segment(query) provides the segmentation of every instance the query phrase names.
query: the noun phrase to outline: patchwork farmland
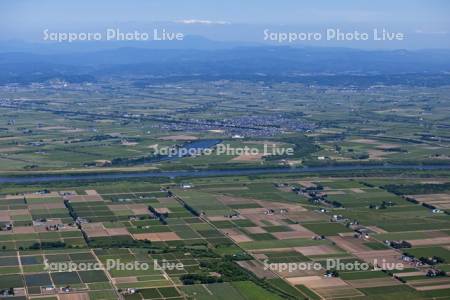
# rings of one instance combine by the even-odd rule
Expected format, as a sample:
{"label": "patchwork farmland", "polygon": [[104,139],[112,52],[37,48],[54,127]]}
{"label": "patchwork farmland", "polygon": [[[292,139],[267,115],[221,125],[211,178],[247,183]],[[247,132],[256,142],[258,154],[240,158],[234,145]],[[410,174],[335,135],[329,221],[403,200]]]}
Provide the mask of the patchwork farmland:
{"label": "patchwork farmland", "polygon": [[204,178],[191,179],[188,184],[177,181],[155,182],[118,182],[114,185],[96,183],[60,188],[10,188],[1,196],[0,267],[0,287],[3,297],[15,299],[224,299],[232,296],[237,299],[380,299],[393,299],[406,294],[415,299],[444,299],[450,290],[450,220],[445,209],[439,210],[428,205],[434,198],[432,193],[417,197],[397,191],[404,181],[386,183],[378,178],[332,178],[283,176],[279,178],[261,176],[257,178],[244,177]]}

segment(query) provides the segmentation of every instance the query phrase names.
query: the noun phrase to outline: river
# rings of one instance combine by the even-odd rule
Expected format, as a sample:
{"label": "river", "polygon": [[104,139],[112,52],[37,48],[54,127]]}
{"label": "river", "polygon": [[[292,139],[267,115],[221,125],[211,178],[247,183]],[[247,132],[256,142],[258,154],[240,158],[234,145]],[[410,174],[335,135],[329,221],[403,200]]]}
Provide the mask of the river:
{"label": "river", "polygon": [[70,174],[48,175],[34,175],[8,176],[0,177],[0,183],[18,183],[16,184],[29,183],[72,181],[95,180],[111,180],[120,179],[162,177],[174,178],[181,177],[197,177],[243,175],[280,174],[301,174],[325,172],[345,171],[378,170],[392,170],[396,169],[403,170],[450,170],[450,165],[375,165],[371,166],[367,165],[346,165],[342,166],[322,166],[314,167],[292,168],[241,169],[223,170],[204,170],[194,171],[190,170],[186,171],[134,172],[108,173],[86,174]]}

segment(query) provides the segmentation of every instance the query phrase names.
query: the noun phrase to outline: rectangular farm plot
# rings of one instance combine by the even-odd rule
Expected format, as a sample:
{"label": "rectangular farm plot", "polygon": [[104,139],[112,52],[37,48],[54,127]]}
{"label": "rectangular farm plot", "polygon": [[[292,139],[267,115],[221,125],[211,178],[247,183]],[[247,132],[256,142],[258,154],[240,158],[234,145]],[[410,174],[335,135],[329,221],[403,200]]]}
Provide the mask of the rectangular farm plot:
{"label": "rectangular farm plot", "polygon": [[443,193],[439,194],[434,194],[414,195],[410,195],[409,197],[413,198],[420,202],[421,203],[425,203],[433,206],[440,209],[447,210],[445,209],[450,209],[450,194],[446,193]]}
{"label": "rectangular farm plot", "polygon": [[364,295],[356,289],[352,287],[340,278],[330,277],[332,278],[326,278],[322,276],[304,276],[302,277],[295,277],[287,278],[287,281],[294,285],[303,285],[312,290],[319,295],[325,298],[341,297],[362,296]]}
{"label": "rectangular farm plot", "polygon": [[252,199],[279,202],[292,202],[298,200],[299,196],[292,193],[288,193],[277,188],[274,184],[270,183],[251,183],[245,185],[246,189],[232,190],[223,190],[222,194],[229,196],[233,196]]}
{"label": "rectangular farm plot", "polygon": [[[293,225],[281,226],[276,226],[279,227],[285,227],[289,228],[289,230],[283,231],[279,231],[271,232],[272,235],[278,239],[282,240],[286,239],[299,238],[312,238],[315,234],[315,233],[301,225],[297,224],[291,224]],[[263,227],[263,228],[267,230],[267,227]]]}
{"label": "rectangular farm plot", "polygon": [[306,246],[317,245],[327,244],[327,241],[318,241],[310,239],[289,239],[285,240],[279,240],[261,241],[245,242],[240,244],[240,246],[247,250],[275,249],[280,248],[290,248]]}
{"label": "rectangular farm plot", "polygon": [[176,191],[176,194],[180,196],[186,203],[200,212],[205,212],[207,216],[219,215],[220,216],[226,215],[232,213],[232,209],[231,209],[218,200],[217,201],[216,196],[211,194],[197,191]]}
{"label": "rectangular farm plot", "polygon": [[354,231],[338,223],[310,223],[308,224],[302,224],[302,226],[317,234],[318,235],[330,236],[337,235],[340,233],[342,233],[350,232]]}
{"label": "rectangular farm plot", "polygon": [[51,273],[51,277],[54,284],[57,287],[70,285],[75,284],[79,284],[82,282],[80,278],[77,273],[78,272],[54,272],[56,273]]}
{"label": "rectangular farm plot", "polygon": [[[362,194],[359,189],[357,192],[350,190],[346,190],[344,194],[334,194],[330,193],[327,198],[330,201],[334,201],[338,202],[345,207],[352,208],[363,207],[367,207],[370,205],[380,205],[384,202],[389,202],[395,204],[407,204],[407,202],[400,197],[394,194],[385,191],[380,189],[372,188],[374,189],[368,189]],[[330,191],[324,191],[325,194]]]}
{"label": "rectangular farm plot", "polygon": [[18,288],[26,286],[25,285],[23,275],[19,274],[10,274],[8,275],[0,275],[0,289],[14,288]]}
{"label": "rectangular farm plot", "polygon": [[24,233],[11,233],[0,235],[0,247],[7,249],[25,250],[28,249],[34,250],[38,249],[55,248],[63,248],[72,246],[83,247],[87,246],[81,233],[77,228],[72,231],[40,232],[34,232],[35,228],[33,227],[23,227],[24,230],[18,231]]}
{"label": "rectangular farm plot", "polygon": [[130,236],[130,234],[127,229],[122,227],[114,228],[106,228],[103,224],[103,223],[98,222],[96,223],[91,223],[83,224],[82,227],[83,232],[90,238],[99,237],[121,236]]}
{"label": "rectangular farm plot", "polygon": [[51,286],[52,282],[50,277],[48,273],[37,273],[35,274],[25,274],[24,277],[27,287],[40,287]]}
{"label": "rectangular farm plot", "polygon": [[[385,288],[390,291],[405,284],[383,272],[339,271],[339,277],[329,278],[324,276],[327,259],[340,259],[343,263],[383,261],[390,263],[402,263],[402,252],[407,252],[417,257],[435,255],[445,259],[438,267],[449,272],[450,231],[444,226],[448,223],[444,215],[433,215],[428,209],[405,200],[380,188],[369,188],[353,180],[341,179],[313,180],[310,185],[322,185],[329,198],[342,200],[344,208],[337,209],[326,207],[327,211],[320,211],[318,206],[292,191],[290,182],[298,182],[298,178],[288,176],[285,183],[272,184],[273,179],[257,178],[255,183],[247,176],[235,185],[231,179],[223,179],[227,184],[196,185],[197,179],[193,179],[194,188],[181,190],[175,182],[167,185],[175,195],[170,197],[155,184],[149,187],[155,191],[145,192],[146,183],[118,183],[117,187],[100,187],[97,193],[97,184],[88,184],[77,189],[78,194],[57,195],[52,197],[31,197],[30,202],[4,205],[8,210],[0,210],[0,220],[16,222],[11,234],[0,233],[0,246],[7,245],[0,255],[0,284],[21,288],[33,298],[45,296],[45,288],[70,286],[74,291],[56,299],[116,300],[118,288],[125,294],[128,288],[136,288],[137,292],[124,296],[126,300],[141,299],[217,299],[282,299],[260,286],[246,280],[227,283],[183,285],[183,274],[200,274],[217,276],[229,266],[221,263],[225,257],[245,258],[237,261],[235,267],[243,268],[242,272],[251,272],[262,280],[278,280],[275,286],[284,291],[295,291],[294,298],[306,295],[312,299],[361,299],[366,295],[375,297],[377,289]],[[148,270],[122,269],[45,272],[44,260],[49,262],[100,263],[105,265],[108,260],[119,260],[123,263],[145,263],[149,265]],[[414,293],[421,296],[436,289],[443,293],[450,282],[447,278],[429,279],[422,273],[404,279]],[[366,220],[375,229],[366,240],[353,237],[353,230],[342,223],[329,221],[334,213],[339,213],[349,220],[358,220],[366,228]],[[301,263],[316,263],[320,268],[311,270],[264,270],[264,261],[272,264]],[[387,227],[410,225],[406,220],[414,220],[416,226],[431,223],[439,228],[429,230],[388,232]],[[384,239],[410,241],[414,247],[399,252],[382,244]],[[157,270],[153,263],[164,261],[183,264],[180,270]],[[391,200],[395,205],[382,210],[371,210],[365,205]],[[46,230],[47,225],[65,225],[58,230]],[[68,224],[78,218],[82,230]],[[133,184],[139,185],[141,192],[132,191]],[[418,272],[408,265],[407,273]]]}
{"label": "rectangular farm plot", "polygon": [[181,240],[181,239],[176,233],[172,232],[161,232],[159,233],[143,233],[133,234],[133,237],[138,240],[161,241],[168,241]]}

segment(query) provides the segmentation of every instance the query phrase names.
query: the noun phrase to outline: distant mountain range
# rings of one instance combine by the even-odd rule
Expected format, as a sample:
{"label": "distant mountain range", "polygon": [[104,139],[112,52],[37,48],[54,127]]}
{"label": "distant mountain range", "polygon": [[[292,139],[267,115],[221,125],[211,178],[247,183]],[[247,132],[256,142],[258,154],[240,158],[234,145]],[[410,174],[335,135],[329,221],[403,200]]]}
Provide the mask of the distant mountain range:
{"label": "distant mountain range", "polygon": [[216,79],[281,80],[296,81],[315,84],[324,80],[346,85],[357,79],[364,79],[365,84],[402,84],[435,85],[450,84],[450,50],[422,50],[418,51],[392,50],[372,51],[343,48],[294,47],[278,46],[264,46],[253,44],[242,45],[238,43],[216,42],[201,38],[192,37],[183,41],[171,42],[164,48],[162,44],[150,45],[143,47],[120,47],[122,44],[102,44],[95,47],[91,44],[56,45],[11,43],[7,46],[0,44],[0,83],[26,83],[44,81],[56,78],[72,81],[95,81],[111,76],[125,76],[138,79],[141,84],[145,78],[151,80]]}

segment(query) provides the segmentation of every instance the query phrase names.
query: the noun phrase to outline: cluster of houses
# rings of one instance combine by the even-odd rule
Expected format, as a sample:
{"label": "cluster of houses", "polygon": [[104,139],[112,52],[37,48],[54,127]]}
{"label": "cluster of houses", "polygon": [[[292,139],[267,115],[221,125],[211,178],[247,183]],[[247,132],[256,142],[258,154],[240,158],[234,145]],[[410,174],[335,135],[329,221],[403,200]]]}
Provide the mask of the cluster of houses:
{"label": "cluster of houses", "polygon": [[40,190],[36,192],[33,193],[39,195],[44,195],[52,193],[51,192],[51,191],[47,189],[42,189],[44,190]]}
{"label": "cluster of houses", "polygon": [[58,231],[66,226],[63,225],[65,224],[53,224],[46,226],[46,230],[49,231]]}
{"label": "cluster of houses", "polygon": [[48,231],[58,231],[65,228],[65,225],[60,223],[58,223],[50,219],[41,218],[39,219],[33,220],[33,226],[37,226],[44,227],[45,225],[45,229]]}
{"label": "cluster of houses", "polygon": [[370,238],[369,234],[372,233],[370,230],[361,226],[355,229],[354,237],[356,238],[363,239],[368,239]]}
{"label": "cluster of houses", "polygon": [[429,269],[426,274],[427,277],[436,277],[447,276],[447,273],[444,271],[436,269]]}
{"label": "cluster of houses", "polygon": [[183,189],[190,189],[194,186],[192,184],[188,183],[183,183],[179,186]]}
{"label": "cluster of houses", "polygon": [[[283,114],[277,115],[251,115],[230,119],[226,119],[214,121],[208,121],[196,119],[189,119],[182,123],[172,122],[174,123],[158,123],[151,126],[154,128],[171,131],[197,131],[220,130],[233,138],[250,137],[258,137],[277,136],[283,131],[311,132],[312,130],[316,128],[316,125],[309,122],[299,120]],[[123,115],[123,117],[128,117],[130,116]]]}
{"label": "cluster of houses", "polygon": [[4,224],[0,224],[0,231],[12,231],[13,227],[13,224],[11,223],[6,223]]}
{"label": "cluster of houses", "polygon": [[380,205],[376,204],[371,204],[369,205],[369,209],[377,209],[375,210],[382,209],[386,209],[387,207],[391,207],[395,205],[396,204],[391,201],[382,201],[382,203]]}
{"label": "cluster of houses", "polygon": [[348,219],[344,217],[341,215],[335,215],[337,214],[333,215],[330,219],[330,222],[344,222],[348,220]]}
{"label": "cluster of houses", "polygon": [[139,290],[135,288],[128,288],[124,290],[119,291],[124,295],[131,295],[136,294]]}
{"label": "cluster of houses", "polygon": [[[424,257],[419,258],[419,259],[411,255],[405,253],[405,254],[402,255],[401,259],[415,267],[421,267],[425,265],[429,265],[433,266],[433,265],[441,262],[441,259],[437,257],[424,258]],[[447,272],[432,267],[431,268],[427,270],[426,275],[428,277],[436,277],[447,276]]]}
{"label": "cluster of houses", "polygon": [[342,204],[336,201],[331,201],[327,199],[327,195],[323,191],[323,187],[319,185],[312,187],[301,188],[297,187],[292,187],[292,191],[297,194],[300,195],[307,197],[309,201],[310,202],[314,204],[319,204],[330,205],[334,207],[342,207]]}
{"label": "cluster of houses", "polygon": [[130,221],[136,221],[140,219],[138,217],[133,215],[134,216],[129,216],[128,219]]}
{"label": "cluster of houses", "polygon": [[403,240],[401,241],[393,241],[385,240],[385,244],[395,249],[398,249],[411,248],[412,245],[408,242]]}
{"label": "cluster of houses", "polygon": [[264,214],[270,216],[270,215],[274,215],[278,213],[282,215],[286,215],[288,213],[288,209],[282,208],[277,211],[273,209],[269,208],[267,208],[264,212]]}
{"label": "cluster of houses", "polygon": [[[223,216],[230,219],[235,219],[239,218],[240,214],[240,213],[235,211],[226,215]],[[204,215],[204,213],[202,210],[202,215]]]}
{"label": "cluster of houses", "polygon": [[423,263],[418,259],[413,256],[407,254],[403,254],[401,257],[402,261],[407,262],[415,267],[418,267],[423,266]]}
{"label": "cluster of houses", "polygon": [[59,292],[64,293],[68,293],[74,290],[69,286],[61,287],[62,288],[57,288],[53,286],[49,285],[51,286],[46,286],[44,289],[44,293],[55,293]]}
{"label": "cluster of houses", "polygon": [[333,270],[327,270],[324,275],[324,277],[329,278],[334,277],[338,277],[339,275],[337,271]]}
{"label": "cluster of houses", "polygon": [[75,221],[75,222],[77,225],[88,224],[89,222],[89,220],[85,218],[81,217],[77,217]]}
{"label": "cluster of houses", "polygon": [[0,297],[3,297],[14,296],[15,294],[14,288],[6,288],[8,289],[4,289],[0,290]]}

